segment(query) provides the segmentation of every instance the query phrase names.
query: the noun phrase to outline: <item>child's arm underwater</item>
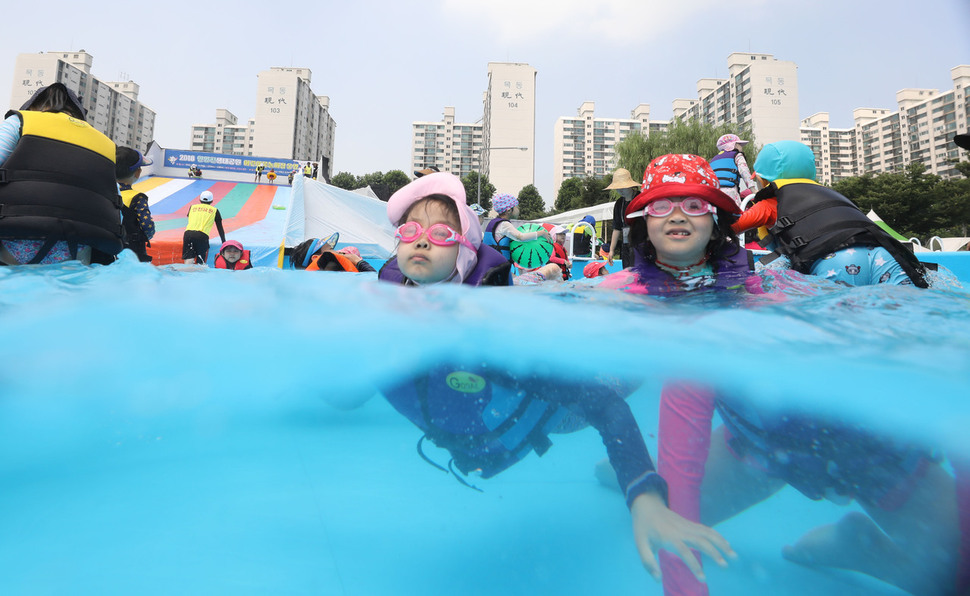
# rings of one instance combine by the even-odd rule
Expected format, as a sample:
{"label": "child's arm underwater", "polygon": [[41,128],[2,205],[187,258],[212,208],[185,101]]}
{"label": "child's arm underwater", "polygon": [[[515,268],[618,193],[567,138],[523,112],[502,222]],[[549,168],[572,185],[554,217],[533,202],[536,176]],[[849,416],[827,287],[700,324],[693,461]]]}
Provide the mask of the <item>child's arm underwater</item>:
{"label": "child's arm underwater", "polygon": [[661,576],[657,553],[661,549],[665,549],[680,557],[700,581],[704,581],[703,570],[689,549],[694,548],[708,555],[722,566],[727,565],[724,554],[733,558],[735,554],[730,545],[717,531],[686,519],[668,508],[666,504],[667,483],[657,474],[633,414],[625,400],[613,391],[586,392],[584,398],[572,404],[578,406],[586,420],[600,433],[632,515],[635,540],[643,565],[658,582]]}

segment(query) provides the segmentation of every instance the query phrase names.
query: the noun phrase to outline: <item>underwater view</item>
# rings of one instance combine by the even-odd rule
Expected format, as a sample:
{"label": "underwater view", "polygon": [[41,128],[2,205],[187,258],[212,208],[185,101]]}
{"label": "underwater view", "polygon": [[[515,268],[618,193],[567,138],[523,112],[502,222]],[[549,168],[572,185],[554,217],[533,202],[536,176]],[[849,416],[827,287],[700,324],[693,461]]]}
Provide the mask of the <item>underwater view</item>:
{"label": "underwater view", "polygon": [[[490,479],[447,471],[448,453],[427,441],[416,449],[423,432],[388,404],[382,392],[444,364],[547,380],[551,391],[568,392],[604,375],[629,390],[626,399],[656,462],[660,389],[670,380],[689,380],[770,412],[794,410],[925,448],[952,474],[952,461],[970,457],[970,291],[946,270],[933,273],[931,290],[894,286],[849,287],[792,273],[775,294],[736,297],[699,293],[672,301],[600,289],[592,279],[504,288],[446,285],[418,289],[378,282],[375,274],[313,273],[260,267],[239,273],[177,264],[153,268],[126,251],[113,266],[51,265],[0,268],[0,538],[0,593],[41,594],[167,593],[378,594],[663,594],[662,587],[642,567],[621,491],[596,476],[607,450],[593,427],[550,436],[553,444],[540,458],[534,452]],[[860,505],[810,499],[790,486],[715,527],[739,555],[725,568],[704,560],[710,594],[904,594],[899,589],[856,572],[797,564],[782,557],[782,550],[814,528],[835,522]]]}

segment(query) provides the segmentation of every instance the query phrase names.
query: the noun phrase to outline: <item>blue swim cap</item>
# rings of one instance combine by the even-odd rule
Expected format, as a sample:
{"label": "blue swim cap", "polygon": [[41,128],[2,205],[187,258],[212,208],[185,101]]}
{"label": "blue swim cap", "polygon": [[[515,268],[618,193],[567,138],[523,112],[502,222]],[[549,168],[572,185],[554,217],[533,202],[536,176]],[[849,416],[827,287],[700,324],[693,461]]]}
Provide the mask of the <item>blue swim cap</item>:
{"label": "blue swim cap", "polygon": [[768,144],[761,149],[754,164],[754,169],[756,174],[768,181],[774,181],[780,179],[792,179],[799,178],[816,180],[815,156],[811,148],[800,142],[787,140]]}

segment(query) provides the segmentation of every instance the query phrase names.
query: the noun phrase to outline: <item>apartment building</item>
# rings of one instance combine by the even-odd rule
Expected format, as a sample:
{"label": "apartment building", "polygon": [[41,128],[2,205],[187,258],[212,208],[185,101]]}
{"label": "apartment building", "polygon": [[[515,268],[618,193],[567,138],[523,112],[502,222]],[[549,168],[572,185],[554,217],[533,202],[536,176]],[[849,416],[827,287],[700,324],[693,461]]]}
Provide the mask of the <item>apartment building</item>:
{"label": "apartment building", "polygon": [[256,155],[315,162],[320,164],[319,172],[329,180],[332,173],[332,162],[336,124],[329,112],[329,97],[315,94],[311,88],[312,72],[307,68],[275,67],[257,74],[257,102],[253,126],[251,155]]}
{"label": "apartment building", "polygon": [[734,124],[750,129],[760,145],[772,142],[799,138],[799,127],[797,66],[794,62],[778,60],[769,54],[745,53],[733,53],[728,56],[728,79],[704,78],[697,82],[697,99],[674,99],[673,104],[673,114],[674,118],[697,119],[713,125]]}
{"label": "apartment building", "polygon": [[486,173],[498,193],[518,194],[524,186],[535,184],[535,149],[536,69],[524,63],[501,63],[489,62],[488,67],[488,86],[485,94],[483,123],[484,141],[482,171]]}
{"label": "apartment building", "polygon": [[193,125],[190,146],[192,151],[238,155],[252,155],[255,120],[251,118],[246,125],[239,125],[237,117],[227,109],[217,109],[215,123]]}
{"label": "apartment building", "polygon": [[412,122],[411,163],[412,171],[435,167],[442,172],[449,172],[461,177],[473,171],[482,171],[481,165],[484,145],[482,118],[474,123],[455,123],[455,107],[445,107],[442,122]]}
{"label": "apartment building", "polygon": [[632,133],[645,134],[666,128],[668,122],[650,123],[650,105],[641,103],[631,111],[631,118],[625,119],[596,118],[595,113],[595,102],[587,101],[579,106],[576,117],[559,117],[554,127],[554,187],[556,194],[564,179],[572,177],[602,177],[615,170],[617,159],[614,146]]}
{"label": "apartment building", "polygon": [[53,52],[30,54],[19,54],[16,59],[10,105],[19,107],[39,89],[56,82],[62,83],[77,94],[87,112],[87,122],[107,136],[117,144],[145,151],[154,137],[155,112],[138,101],[139,87],[134,81],[118,82],[104,82],[92,75],[93,56],[83,50],[71,52]]}
{"label": "apartment building", "polygon": [[951,69],[952,89],[942,92],[936,89],[905,88],[896,93],[897,111],[884,108],[858,108],[853,111],[853,129],[830,129],[828,113],[818,113],[802,121],[800,138],[815,150],[820,182],[831,183],[846,177],[903,170],[908,163],[922,163],[931,173],[946,177],[959,175],[954,166],[961,158],[960,150],[952,143],[953,134],[967,130],[970,122],[970,65],[959,65]]}

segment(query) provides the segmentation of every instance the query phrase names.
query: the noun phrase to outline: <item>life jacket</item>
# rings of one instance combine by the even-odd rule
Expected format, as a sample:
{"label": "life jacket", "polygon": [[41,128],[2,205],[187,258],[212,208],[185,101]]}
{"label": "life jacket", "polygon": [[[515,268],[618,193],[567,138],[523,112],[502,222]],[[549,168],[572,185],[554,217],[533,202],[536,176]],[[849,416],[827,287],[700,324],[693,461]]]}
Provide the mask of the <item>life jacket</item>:
{"label": "life jacket", "polygon": [[853,246],[882,246],[892,255],[917,287],[926,288],[925,268],[912,253],[866,216],[852,201],[835,191],[811,181],[786,182],[782,180],[774,182],[757,193],[763,198],[774,196],[778,203],[776,224],[769,229],[765,244],[773,243],[775,251],[790,257],[792,268],[807,274],[813,263],[831,253]]}
{"label": "life jacket", "polygon": [[605,287],[615,287],[627,292],[655,296],[674,296],[701,289],[717,291],[732,290],[743,287],[754,271],[754,259],[751,251],[739,249],[734,255],[720,259],[712,281],[698,288],[690,288],[651,261],[638,258],[633,267],[607,276],[604,280]]}
{"label": "life jacket", "polygon": [[500,241],[496,242],[495,237],[495,231],[499,224],[503,222],[508,222],[509,220],[502,218],[495,218],[489,222],[486,226],[483,237],[483,246],[488,246],[498,251],[507,259],[511,261],[510,246],[511,242],[511,238],[505,235]]}
{"label": "life jacket", "polygon": [[188,213],[188,221],[186,227],[186,231],[198,231],[208,235],[215,221],[217,211],[216,207],[210,204],[200,204],[192,205]]}
{"label": "life jacket", "polygon": [[737,188],[740,180],[740,173],[735,159],[739,152],[735,150],[721,152],[710,160],[709,163],[717,176],[720,188]]}
{"label": "life jacket", "polygon": [[738,457],[751,460],[771,475],[779,477],[813,500],[825,498],[855,498],[860,487],[876,488],[881,486],[889,489],[894,488],[898,475],[919,464],[920,459],[933,457],[926,449],[913,445],[902,444],[897,438],[888,438],[843,421],[788,411],[764,411],[749,403],[727,399],[716,399],[715,406],[731,437],[728,444]]}
{"label": "life jacket", "polygon": [[126,247],[136,247],[141,248],[141,245],[150,243],[138,220],[138,214],[132,207],[132,203],[135,197],[140,196],[148,196],[129,187],[121,191],[122,207],[121,205],[122,222],[125,232],[125,237],[124,242]]}
{"label": "life jacket", "polygon": [[568,255],[564,247],[557,242],[553,242],[555,260],[550,261],[559,265],[562,271],[563,280],[568,280],[571,274],[570,269],[565,263],[568,259]]}
{"label": "life jacket", "polygon": [[[326,254],[330,254],[346,272],[359,272],[358,268],[354,265],[352,261],[345,256],[336,252],[331,252]],[[312,255],[310,264],[306,267],[305,271],[321,271],[321,269],[318,262],[322,255]]]}
{"label": "life jacket", "polygon": [[123,231],[120,212],[121,204],[115,174],[115,145],[109,138],[86,123],[63,113],[24,111],[12,111],[5,116],[16,114],[21,118],[21,138],[0,170],[0,239],[44,239],[45,243],[34,261],[39,262],[57,241],[67,241],[74,253],[78,244],[87,245],[107,255],[117,255],[123,248]]}
{"label": "life jacket", "polygon": [[[511,263],[496,250],[483,244],[478,248],[476,266],[462,283],[466,285],[478,286],[482,285],[491,286],[512,286],[511,269]],[[408,280],[400,270],[396,255],[384,264],[378,274],[378,279],[395,283],[403,284]]]}
{"label": "life jacket", "polygon": [[513,465],[533,450],[541,457],[552,444],[547,434],[555,431],[573,412],[565,407],[544,401],[528,386],[512,377],[491,369],[486,373],[478,369],[459,365],[440,365],[426,374],[384,391],[384,395],[392,406],[424,432],[424,438],[449,451],[458,470],[465,474],[477,472],[484,478],[489,478]]}
{"label": "life jacket", "polygon": [[251,257],[251,252],[248,250],[243,250],[241,256],[231,268],[229,263],[220,252],[215,258],[214,267],[218,269],[244,270],[252,268]]}

